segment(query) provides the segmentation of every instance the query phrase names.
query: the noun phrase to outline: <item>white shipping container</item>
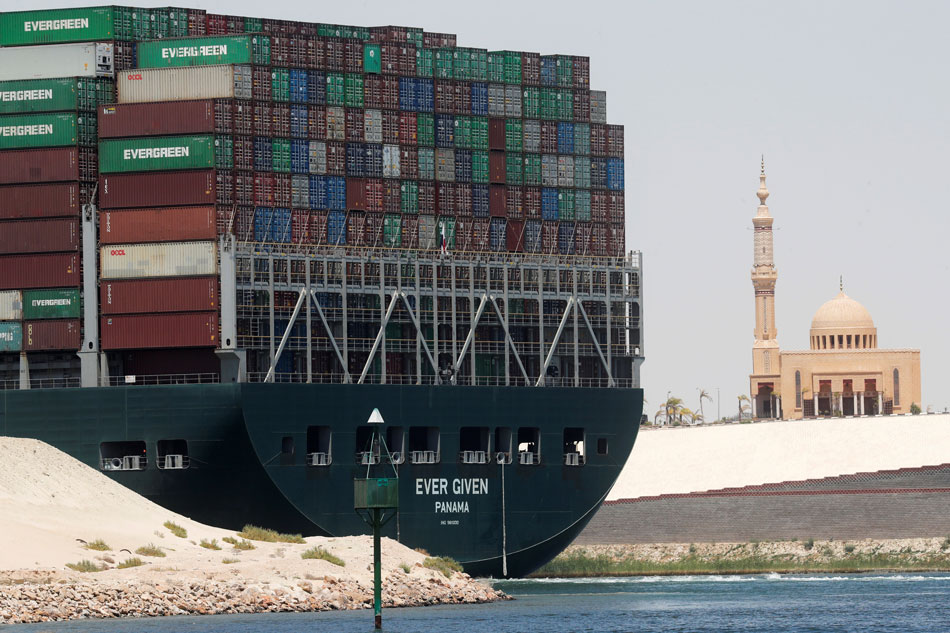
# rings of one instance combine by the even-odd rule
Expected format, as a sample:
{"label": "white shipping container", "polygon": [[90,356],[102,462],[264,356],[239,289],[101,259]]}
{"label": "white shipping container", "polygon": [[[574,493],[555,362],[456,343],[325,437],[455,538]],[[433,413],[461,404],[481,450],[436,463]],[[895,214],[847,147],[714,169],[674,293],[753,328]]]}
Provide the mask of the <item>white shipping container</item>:
{"label": "white shipping container", "polygon": [[245,81],[244,67],[228,65],[202,66],[144,69],[136,69],[119,72],[117,78],[118,103],[122,104],[161,101],[173,101],[240,97],[240,91],[236,94],[236,85],[240,87]]}
{"label": "white shipping container", "polygon": [[78,76],[87,77],[114,77],[113,45],[102,43],[80,43],[53,45],[6,47],[0,48],[0,81],[13,80],[61,78]]}
{"label": "white shipping container", "polygon": [[398,145],[383,145],[383,177],[390,178],[399,178],[401,174],[400,149]]}
{"label": "white shipping container", "polygon": [[100,279],[122,279],[206,275],[217,274],[216,242],[179,242],[177,243],[157,243],[103,246],[100,251]]}
{"label": "white shipping container", "polygon": [[0,321],[17,320],[22,319],[22,298],[21,291],[18,290],[0,291]]}
{"label": "white shipping container", "polygon": [[364,111],[364,131],[365,141],[369,143],[382,143],[382,110],[368,109]]}
{"label": "white shipping container", "polygon": [[312,174],[326,174],[327,167],[326,152],[326,142],[322,141],[310,141],[309,146],[309,172]]}

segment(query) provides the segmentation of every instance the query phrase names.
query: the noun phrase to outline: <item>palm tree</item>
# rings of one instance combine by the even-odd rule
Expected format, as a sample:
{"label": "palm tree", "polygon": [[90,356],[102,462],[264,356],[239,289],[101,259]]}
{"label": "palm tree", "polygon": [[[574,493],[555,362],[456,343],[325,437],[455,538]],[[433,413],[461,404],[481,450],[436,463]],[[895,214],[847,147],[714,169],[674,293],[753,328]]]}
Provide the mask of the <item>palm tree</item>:
{"label": "palm tree", "polygon": [[708,398],[712,403],[712,399],[708,392],[701,388],[699,389],[700,419],[704,421],[704,417],[703,400]]}
{"label": "palm tree", "polygon": [[654,418],[655,422],[659,418],[663,418],[665,423],[672,424],[678,417],[682,408],[682,400],[674,396],[670,396],[661,406],[656,413]]}
{"label": "palm tree", "polygon": [[744,403],[750,402],[749,397],[743,394],[738,395],[739,420],[741,423],[743,413],[749,410],[749,405]]}
{"label": "palm tree", "polygon": [[700,424],[704,422],[704,415],[700,412],[692,412],[689,419],[689,423],[692,425]]}
{"label": "palm tree", "polygon": [[679,411],[679,422],[682,423],[684,418],[686,418],[686,423],[691,424],[696,414],[693,411],[686,407],[681,407]]}

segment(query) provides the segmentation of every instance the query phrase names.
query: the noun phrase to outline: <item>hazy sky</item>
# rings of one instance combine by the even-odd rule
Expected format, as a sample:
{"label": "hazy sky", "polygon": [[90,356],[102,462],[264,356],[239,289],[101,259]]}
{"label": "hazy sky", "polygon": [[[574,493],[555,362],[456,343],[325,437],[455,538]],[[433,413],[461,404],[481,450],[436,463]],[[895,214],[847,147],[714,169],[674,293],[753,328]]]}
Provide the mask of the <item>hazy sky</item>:
{"label": "hazy sky", "polygon": [[[634,2],[362,1],[302,3],[231,1],[177,3],[223,13],[361,25],[398,24],[457,34],[460,46],[586,55],[591,57],[591,88],[607,90],[608,121],[626,125],[627,248],[644,252],[644,386],[651,416],[670,391],[697,409],[698,388],[721,393],[722,415],[736,411],[736,394],[747,393],[753,336],[752,245],[751,219],[756,209],[760,153],[765,155],[772,214],[775,218],[776,312],[779,344],[786,349],[807,349],[809,321],[819,306],[837,294],[839,274],[844,276],[845,291],[868,308],[877,326],[881,347],[921,349],[923,402],[941,410],[950,403],[949,340],[943,310],[950,310],[948,235],[950,104],[948,87],[950,2]],[[37,2],[4,0],[2,10],[36,8]],[[42,6],[87,6],[95,2],[50,2]],[[715,402],[706,405],[707,419],[715,417]]]}

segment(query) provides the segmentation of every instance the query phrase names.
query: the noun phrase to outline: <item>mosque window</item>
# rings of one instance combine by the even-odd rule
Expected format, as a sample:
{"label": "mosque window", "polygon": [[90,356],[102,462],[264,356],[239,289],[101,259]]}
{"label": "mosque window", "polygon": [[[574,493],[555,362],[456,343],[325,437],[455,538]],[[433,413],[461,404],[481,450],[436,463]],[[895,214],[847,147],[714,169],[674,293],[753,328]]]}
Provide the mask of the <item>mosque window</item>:
{"label": "mosque window", "polygon": [[900,404],[899,376],[899,371],[896,367],[893,371],[893,406],[899,406]]}
{"label": "mosque window", "polygon": [[795,375],[795,384],[796,404],[796,408],[802,408],[802,394],[801,379],[801,375],[800,371],[796,370]]}

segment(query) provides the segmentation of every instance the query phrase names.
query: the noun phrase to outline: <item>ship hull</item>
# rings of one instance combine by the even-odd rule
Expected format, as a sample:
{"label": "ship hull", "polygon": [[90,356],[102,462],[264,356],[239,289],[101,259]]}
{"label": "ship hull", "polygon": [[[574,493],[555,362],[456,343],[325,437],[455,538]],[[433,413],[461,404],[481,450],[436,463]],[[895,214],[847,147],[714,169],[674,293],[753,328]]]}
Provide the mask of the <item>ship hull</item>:
{"label": "ship hull", "polygon": [[[5,435],[38,438],[92,466],[100,467],[102,442],[144,441],[150,455],[144,471],[104,471],[108,476],[168,509],[209,524],[235,530],[248,523],[310,535],[351,535],[370,531],[354,509],[352,480],[362,476],[398,476],[399,512],[383,533],[412,547],[458,559],[471,574],[514,577],[530,573],[564,548],[592,517],[619,474],[633,446],[642,405],[642,392],[637,389],[594,389],[364,385],[234,384],[10,391],[1,394],[0,432]],[[408,438],[415,426],[437,429],[438,463],[426,464],[406,462],[384,470],[376,465],[370,473],[357,457],[372,408],[378,408],[386,420],[382,428],[401,427]],[[493,452],[497,428],[510,429],[515,453],[519,428],[536,429],[540,447],[539,464],[498,463]],[[461,429],[480,428],[493,439],[488,463],[460,463]],[[153,451],[159,440],[186,440],[190,467],[182,470],[157,469]],[[327,467],[308,464],[314,427],[330,429],[332,462]],[[584,465],[566,466],[564,458],[564,428],[584,429]]]}

